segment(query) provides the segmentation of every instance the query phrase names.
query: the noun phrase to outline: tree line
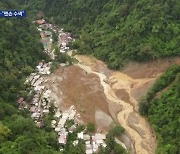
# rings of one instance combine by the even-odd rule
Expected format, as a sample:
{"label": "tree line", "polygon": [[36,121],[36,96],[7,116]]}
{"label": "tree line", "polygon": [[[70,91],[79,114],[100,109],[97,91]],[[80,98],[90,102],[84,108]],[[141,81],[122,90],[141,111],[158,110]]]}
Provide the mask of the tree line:
{"label": "tree line", "polygon": [[160,154],[164,153],[171,154],[177,154],[180,152],[179,145],[179,135],[180,137],[179,127],[180,121],[179,123],[180,111],[180,78],[180,65],[173,65],[162,75],[160,77],[149,90],[146,96],[140,101],[140,105],[139,109],[141,114],[147,116],[154,129],[157,134],[158,144],[157,153]]}
{"label": "tree line", "polygon": [[76,38],[76,42],[74,44],[74,48],[78,49],[78,52],[84,54],[90,54],[106,62],[110,68],[117,69],[121,68],[129,61],[146,61],[161,58],[180,56],[179,40],[180,28],[179,20],[180,14],[180,4],[179,0],[150,0],[152,1],[144,0],[135,1],[129,0],[125,1],[121,0],[110,0],[112,1],[104,0],[65,0],[37,0],[39,1],[32,0],[24,7],[31,12],[29,14],[37,13],[41,10],[50,22],[57,24],[69,31],[73,33]]}

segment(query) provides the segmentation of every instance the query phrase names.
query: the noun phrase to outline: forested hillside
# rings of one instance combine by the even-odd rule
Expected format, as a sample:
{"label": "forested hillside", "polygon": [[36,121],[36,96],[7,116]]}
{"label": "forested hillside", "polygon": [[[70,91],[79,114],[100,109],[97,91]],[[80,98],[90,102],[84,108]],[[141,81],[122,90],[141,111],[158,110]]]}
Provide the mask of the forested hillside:
{"label": "forested hillside", "polygon": [[55,22],[78,36],[78,38],[74,46],[80,53],[91,54],[95,55],[96,57],[105,61],[109,67],[117,69],[130,60],[137,61],[145,61],[153,59],[176,56],[180,54],[180,40],[179,36],[180,32],[180,0],[141,0],[137,1],[129,0],[125,1],[113,0],[74,0],[76,1],[68,0],[43,0],[33,1],[33,0],[29,2],[28,7],[31,13],[42,10],[51,22]]}
{"label": "forested hillside", "polygon": [[[176,65],[174,65],[165,72],[155,83],[151,89],[150,89],[145,98],[142,99],[140,103],[140,112],[148,117],[151,123],[157,134],[158,141],[158,145],[157,152],[159,154],[179,154],[180,150],[179,148],[180,146],[179,138],[180,134],[179,128],[180,122],[179,120],[180,114],[180,66]],[[161,91],[164,90],[163,92]]]}
{"label": "forested hillside", "polygon": [[[43,54],[42,50],[42,46],[40,42],[40,38],[38,32],[35,27],[29,20],[25,19],[5,19],[1,18],[0,21],[0,154],[25,154],[32,153],[56,153],[58,146],[55,133],[51,130],[39,129],[35,124],[28,114],[28,112],[19,111],[16,104],[16,100],[19,94],[25,95],[24,90],[24,80],[26,76],[30,73],[38,62],[42,59],[47,59],[47,57]],[[0,9],[16,8],[12,3],[0,1]]]}
{"label": "forested hillside", "polygon": [[[1,18],[0,21],[0,57],[0,97],[2,100],[9,101],[15,100],[19,91],[24,88],[23,87],[24,78],[33,71],[33,69],[39,61],[41,59],[45,59],[45,61],[48,57],[41,51],[43,50],[42,45],[40,42],[40,38],[39,33],[36,28],[30,21],[25,18],[26,19],[16,19],[18,18],[13,19]],[[8,2],[1,2],[0,5],[0,9],[14,8],[15,7],[16,9],[16,5]]]}
{"label": "forested hillside", "polygon": [[21,79],[30,73],[40,59],[45,59],[47,58],[42,51],[42,46],[40,42],[40,38],[38,34],[38,32],[35,28],[35,26],[31,24],[28,20],[24,19],[0,19],[0,27],[1,25],[0,34],[1,32],[0,39],[0,59],[1,57],[0,64],[0,93],[0,97],[5,100],[13,100],[16,96],[18,91],[22,88],[21,85]]}

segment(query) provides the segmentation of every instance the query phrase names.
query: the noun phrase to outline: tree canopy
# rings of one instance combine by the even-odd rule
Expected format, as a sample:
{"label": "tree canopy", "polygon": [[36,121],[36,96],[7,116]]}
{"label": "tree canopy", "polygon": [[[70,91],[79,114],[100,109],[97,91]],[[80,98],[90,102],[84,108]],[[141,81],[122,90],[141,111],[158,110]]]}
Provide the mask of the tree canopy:
{"label": "tree canopy", "polygon": [[91,54],[107,63],[110,68],[117,69],[122,67],[127,61],[144,61],[161,58],[176,56],[180,56],[180,46],[179,48],[180,41],[179,37],[180,31],[180,0],[141,0],[135,1],[129,0],[125,1],[121,0],[65,0],[31,0],[27,7],[31,13],[34,7],[35,12],[43,11],[49,22],[55,23],[63,27],[77,36],[74,46],[77,48],[79,53],[87,54]]}
{"label": "tree canopy", "polygon": [[147,94],[146,97],[141,100],[140,105],[140,113],[147,116],[149,120],[156,132],[157,133],[158,143],[157,153],[159,154],[163,153],[172,154],[177,154],[180,152],[179,147],[179,138],[180,134],[179,127],[180,123],[179,119],[180,115],[180,82],[180,66],[178,65],[174,65],[165,72],[155,83],[151,88]]}

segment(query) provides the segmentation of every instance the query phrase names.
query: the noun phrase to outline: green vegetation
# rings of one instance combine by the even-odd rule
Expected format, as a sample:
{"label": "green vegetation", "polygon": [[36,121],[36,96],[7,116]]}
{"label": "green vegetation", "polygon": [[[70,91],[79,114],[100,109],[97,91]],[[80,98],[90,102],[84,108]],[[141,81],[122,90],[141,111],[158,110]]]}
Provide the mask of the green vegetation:
{"label": "green vegetation", "polygon": [[47,60],[48,58],[42,51],[42,46],[40,42],[40,38],[38,34],[38,32],[35,28],[29,21],[25,19],[21,20],[17,19],[0,19],[0,28],[1,26],[0,33],[0,87],[0,98],[9,101],[16,99],[18,92],[22,89],[24,85],[22,84],[26,76],[33,71],[33,69],[40,59],[44,59]]}
{"label": "green vegetation", "polygon": [[50,32],[51,32],[52,36],[52,41],[53,39],[52,46],[52,50],[56,50],[54,51],[59,52],[58,41],[58,36],[53,30],[49,29],[46,30]]}
{"label": "green vegetation", "polygon": [[56,33],[53,31],[48,29],[48,31],[51,31],[52,32],[52,36],[53,42],[58,42],[58,37],[57,33]]}
{"label": "green vegetation", "polygon": [[124,128],[119,125],[114,126],[113,128],[111,128],[110,132],[112,135],[117,137],[123,134],[125,130],[124,129]]}
{"label": "green vegetation", "polygon": [[66,62],[70,65],[72,65],[73,61],[73,59],[66,53],[61,53],[59,52],[55,55],[57,55],[55,61],[59,63],[66,63]]}
{"label": "green vegetation", "polygon": [[76,0],[74,1],[70,0],[66,1],[60,0],[31,0],[27,7],[31,13],[40,11],[43,11],[49,21],[57,24],[69,31],[73,33],[76,38],[76,42],[74,44],[74,48],[77,48],[79,53],[86,54],[91,54],[106,62],[110,68],[117,69],[121,68],[126,63],[129,61],[144,61],[161,58],[176,56],[180,56],[180,50],[179,45],[180,41],[179,37],[180,31],[179,17],[180,17],[180,0],[141,0],[137,1],[129,0],[125,1],[119,0]]}
{"label": "green vegetation", "polygon": [[177,75],[180,71],[180,66],[178,65],[174,65],[172,66],[162,75],[160,77],[149,90],[146,96],[147,97],[142,98],[142,100],[140,102],[140,113],[143,115],[147,115],[148,113],[149,106],[152,104],[150,103],[154,97],[155,97],[158,92],[162,90],[168,86],[173,82]]}
{"label": "green vegetation", "polygon": [[[40,59],[48,60],[48,58],[42,51],[42,45],[40,42],[40,38],[39,33],[34,25],[32,25],[30,21],[26,19],[10,19],[1,18],[0,21],[0,28],[1,26],[0,33],[0,88],[0,97],[2,100],[9,101],[14,101],[17,97],[19,93],[20,90],[24,88],[24,84],[23,84],[25,77],[31,73],[34,69]],[[0,2],[0,9],[12,8],[11,3],[5,2]]]}
{"label": "green vegetation", "polygon": [[128,153],[120,144],[116,143],[115,138],[116,136],[117,138],[120,137],[124,132],[124,128],[119,125],[116,125],[112,127],[107,135],[106,141],[107,147],[103,148],[102,145],[99,150],[99,154],[108,154],[112,153],[117,154],[126,154]]}
{"label": "green vegetation", "polygon": [[68,140],[70,141],[66,143],[68,144],[66,145],[64,154],[85,154],[85,141],[83,140],[79,140],[78,144],[75,146],[73,145],[72,141]]}
{"label": "green vegetation", "polygon": [[17,154],[32,153],[38,153],[45,150],[50,151],[55,154],[57,149],[58,151],[58,145],[56,137],[56,134],[52,131],[44,131],[47,130],[43,128],[41,129],[38,128],[33,121],[29,116],[27,111],[23,112],[19,111],[15,106],[16,106],[15,100],[8,101],[0,100],[0,122],[1,120],[0,127],[0,153],[4,154],[9,153]]}
{"label": "green vegetation", "polygon": [[87,131],[90,132],[95,132],[96,128],[94,123],[88,123],[87,126]]}
{"label": "green vegetation", "polygon": [[75,124],[74,121],[75,120],[67,120],[66,122],[66,126],[68,129]]}
{"label": "green vegetation", "polygon": [[[157,153],[160,154],[178,154],[180,151],[179,149],[180,145],[179,138],[180,134],[179,127],[180,123],[179,119],[180,115],[180,84],[180,67],[179,65],[175,65],[170,68],[157,80],[153,86],[149,91],[146,96],[140,103],[140,113],[147,116],[152,125],[156,132],[157,133],[158,143]],[[159,96],[158,97],[157,93],[163,93]],[[165,91],[161,92],[165,87]]]}
{"label": "green vegetation", "polygon": [[59,64],[58,62],[52,62],[51,66],[50,71],[53,72],[58,68]]}
{"label": "green vegetation", "polygon": [[[29,116],[27,111],[20,111],[17,109],[16,100],[18,96],[23,94],[25,87],[24,83],[26,76],[33,71],[38,62],[42,59],[48,60],[48,58],[43,52],[42,44],[40,42],[39,32],[37,31],[35,26],[27,19],[5,19],[1,18],[0,21],[0,71],[0,154],[9,154],[40,153],[44,153],[46,150],[46,153],[57,153],[58,147],[56,135],[53,131],[47,131],[44,129],[39,129],[32,120]],[[14,4],[7,2],[0,1],[0,9],[6,9],[13,8]]]}

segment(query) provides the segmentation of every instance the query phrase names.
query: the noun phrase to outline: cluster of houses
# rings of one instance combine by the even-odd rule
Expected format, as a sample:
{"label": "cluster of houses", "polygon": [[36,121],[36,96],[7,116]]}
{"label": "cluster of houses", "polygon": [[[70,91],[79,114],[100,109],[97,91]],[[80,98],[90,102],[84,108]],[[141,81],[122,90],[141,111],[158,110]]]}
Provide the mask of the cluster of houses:
{"label": "cluster of houses", "polygon": [[[42,94],[43,91],[44,93],[45,88],[42,84],[44,81],[45,83],[45,78],[41,74],[46,75],[50,74],[50,67],[51,63],[48,63],[40,62],[38,66],[37,67],[37,71],[39,71],[35,73],[31,73],[26,79],[25,84],[29,84],[33,87],[33,91],[31,89],[30,94],[34,93],[32,92],[34,91],[35,95],[34,95],[32,100],[31,103],[32,107],[31,105],[30,108],[23,97],[18,98],[17,102],[19,106],[19,109],[28,109],[29,107],[30,112],[34,113],[37,112],[37,111],[40,112],[38,108],[37,107],[39,106],[40,98]],[[32,118],[33,117],[34,117],[35,114],[33,114]],[[40,114],[36,114],[38,115]]]}
{"label": "cluster of houses", "polygon": [[55,58],[54,51],[52,49],[52,43],[53,41],[52,36],[52,32],[50,31],[48,31],[48,27],[45,25],[49,25],[47,24],[46,23],[44,19],[41,23],[40,20],[37,21],[39,22],[37,22],[39,26],[39,27],[36,28],[40,31],[41,41],[42,43],[44,48],[44,52],[48,54],[52,60],[53,59]]}
{"label": "cluster of houses", "polygon": [[29,92],[34,94],[32,95],[34,95],[29,105],[29,110],[31,114],[31,116],[34,120],[36,124],[38,127],[42,127],[43,123],[42,119],[44,115],[49,113],[49,109],[53,100],[51,99],[50,95],[51,91],[46,88],[43,84],[46,80],[44,76],[42,75],[49,75],[50,73],[50,69],[51,63],[45,63],[43,60],[42,63],[41,61],[37,67],[37,72],[35,73],[31,73],[29,77],[28,76],[25,82],[27,85],[27,83],[31,85],[33,88],[33,90]]}
{"label": "cluster of houses", "polygon": [[23,97],[19,97],[17,100],[17,105],[18,103],[19,110],[28,109],[28,106],[26,101]]}
{"label": "cluster of houses", "polygon": [[60,52],[62,53],[67,51],[68,50],[69,50],[68,44],[70,44],[68,43],[73,41],[73,40],[70,35],[70,33],[65,32],[61,31],[60,30],[58,34],[59,42],[58,43],[60,47]]}
{"label": "cluster of houses", "polygon": [[52,33],[49,31],[41,31],[40,34],[41,38],[41,42],[42,42],[44,48],[44,52],[48,54],[52,60],[53,59],[55,58],[54,53],[54,51],[52,51],[52,44],[53,40],[52,37]]}
{"label": "cluster of houses", "polygon": [[27,109],[30,111],[31,115],[35,122],[38,127],[42,127],[43,123],[42,119],[44,115],[49,113],[49,109],[51,105],[52,101],[52,100],[50,97],[50,95],[51,91],[45,88],[46,87],[41,84],[44,82],[44,78],[39,75],[36,73],[31,73],[31,74],[26,80],[26,85],[27,83],[30,84],[32,87],[33,85],[33,90],[30,91],[30,94],[33,94],[33,97],[30,103],[26,103],[26,102],[23,97],[21,97],[17,100],[18,106],[19,104],[19,109]]}
{"label": "cluster of houses", "polygon": [[61,144],[66,144],[67,140],[67,138],[68,132],[72,132],[76,129],[77,123],[75,123],[69,128],[65,127],[67,126],[65,125],[68,120],[73,120],[74,122],[75,116],[79,115],[75,113],[77,112],[76,111],[74,107],[75,106],[71,106],[69,110],[64,112],[61,111],[61,113],[57,108],[57,111],[54,116],[56,120],[52,120],[51,125],[58,134],[58,142]]}
{"label": "cluster of houses", "polygon": [[[48,80],[44,77],[52,72],[50,70],[52,62],[47,63],[43,61],[41,61],[36,68],[37,69],[36,73],[31,73],[29,77],[28,76],[24,84],[30,84],[32,88],[34,89],[29,92],[33,95],[33,97],[30,103],[26,103],[26,100],[22,97],[21,97],[17,100],[18,106],[19,104],[19,109],[27,109],[30,111],[32,119],[34,119],[34,121],[38,127],[42,127],[43,125],[43,116],[49,113],[51,105],[54,101],[51,97],[51,91],[49,90],[42,84]],[[64,145],[68,142],[67,141],[68,133],[70,133],[74,132],[79,124],[76,120],[80,117],[80,114],[77,114],[76,110],[74,106],[70,106],[69,110],[62,112],[59,108],[55,108],[55,111],[54,120],[51,121],[51,126],[58,135],[58,140],[59,144]],[[73,41],[73,39],[71,38],[69,33],[66,33],[62,31],[64,30],[57,27],[47,23],[46,22],[45,20],[39,20],[35,22],[39,25],[38,29],[40,32],[41,37],[44,48],[44,52],[45,52],[53,59],[53,51],[51,51],[52,39],[52,34],[48,29],[52,30],[56,33],[58,33],[58,44],[60,48],[60,52],[65,52],[69,49],[68,44],[68,43]],[[86,147],[86,154],[91,154],[97,152],[98,149],[100,145],[104,147],[106,146],[105,142],[103,141],[106,139],[106,135],[104,134],[97,133],[93,135],[89,135],[83,131],[77,134],[77,139],[81,139],[85,141]],[[69,127],[67,127],[68,120],[69,121],[73,121],[73,124]],[[75,140],[73,143],[74,145],[78,145],[79,140]],[[45,29],[46,31],[43,30]],[[64,149],[59,149],[62,150]]]}
{"label": "cluster of houses", "polygon": [[[51,125],[52,129],[53,127],[56,133],[57,131],[58,136],[58,140],[59,144],[65,145],[67,142],[68,133],[71,133],[75,131],[78,125],[77,121],[76,123],[76,118],[80,117],[79,113],[78,115],[77,113],[73,105],[67,111],[63,112],[58,109],[57,110],[53,118],[57,120],[52,120]],[[77,140],[73,141],[73,145],[75,146],[78,144],[79,140],[80,139],[85,141],[86,149],[86,154],[91,154],[97,152],[99,147],[101,146],[106,147],[105,138],[106,140],[106,134],[96,133],[94,135],[90,135],[84,132],[86,132],[85,130],[77,134]],[[66,124],[68,120],[73,120],[74,122],[74,124],[68,128],[66,125]],[[61,150],[63,150],[62,148]]]}
{"label": "cluster of houses", "polygon": [[52,62],[45,63],[43,60],[42,62],[40,62],[38,66],[36,66],[38,70],[39,74],[48,75],[51,73],[50,70]]}
{"label": "cluster of houses", "polygon": [[[86,154],[90,154],[95,153],[97,152],[99,147],[101,146],[106,147],[105,138],[106,140],[106,135],[104,134],[97,133],[91,136],[88,134],[84,134],[84,132],[81,132],[76,135],[78,135],[78,139],[83,139],[85,141],[86,147]],[[74,145],[78,144],[78,141],[74,141],[73,145],[74,143]]]}
{"label": "cluster of houses", "polygon": [[69,48],[68,44],[73,41],[75,40],[72,38],[70,33],[66,32],[63,31],[63,29],[59,29],[58,27],[51,24],[47,23],[46,22],[43,18],[42,20],[37,20],[36,23],[40,26],[37,28],[40,32],[41,38],[42,38],[42,42],[45,48],[45,51],[49,54],[50,54],[48,48],[48,43],[53,43],[51,42],[52,40],[52,35],[50,31],[47,30],[50,29],[56,33],[57,35],[58,33],[58,45],[60,48],[60,52],[63,53],[69,50]]}
{"label": "cluster of houses", "polygon": [[[79,118],[80,116],[76,111],[73,105],[67,111],[63,112],[58,109],[57,110],[53,118],[57,120],[52,120],[51,125],[52,129],[53,127],[56,133],[57,131],[58,136],[58,140],[59,144],[65,145],[67,142],[68,133],[71,133],[75,131],[78,125],[77,121],[76,123],[76,118]],[[86,154],[91,154],[97,152],[99,147],[101,146],[106,147],[105,141],[106,137],[106,135],[105,134],[95,133],[94,135],[90,135],[84,132],[86,132],[85,130],[77,134],[77,139],[78,140],[73,141],[74,146],[76,146],[77,145],[79,141],[78,139],[81,139],[85,141],[86,147]],[[74,122],[74,124],[68,128],[66,125],[66,124],[68,120],[73,120]],[[63,150],[62,148],[61,150]]]}
{"label": "cluster of houses", "polygon": [[[51,92],[51,91],[46,88],[43,84],[45,81],[46,83],[45,75],[49,75],[51,73],[50,70],[52,62],[50,62],[46,63],[46,62],[42,60],[36,67],[36,71],[35,73],[31,73],[26,79],[25,84],[27,84],[31,85],[32,88],[33,86],[33,90],[30,91],[30,94],[34,96],[29,104],[27,103],[26,102],[23,97],[21,97],[17,100],[18,106],[19,104],[19,109],[29,109],[31,116],[34,120],[36,124],[38,127],[42,127],[43,125],[43,121],[42,119],[44,115],[49,113],[49,109],[53,100],[50,96]],[[49,31],[43,31],[43,29],[42,27],[38,27],[38,29],[40,32],[41,37],[44,48],[44,52],[47,53],[53,60],[52,51],[51,53],[52,37],[52,33]],[[45,20],[40,20],[36,21],[37,24],[42,25],[46,23]]]}

